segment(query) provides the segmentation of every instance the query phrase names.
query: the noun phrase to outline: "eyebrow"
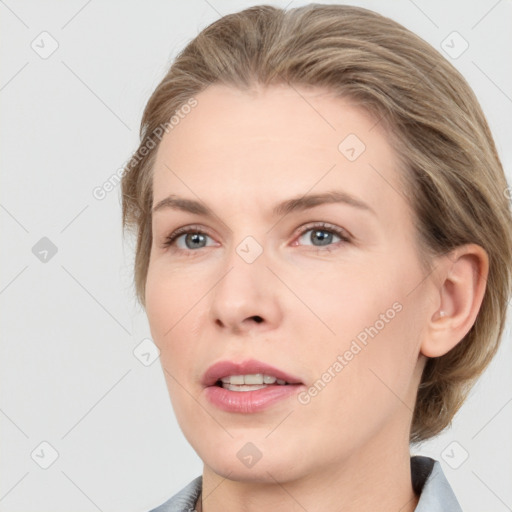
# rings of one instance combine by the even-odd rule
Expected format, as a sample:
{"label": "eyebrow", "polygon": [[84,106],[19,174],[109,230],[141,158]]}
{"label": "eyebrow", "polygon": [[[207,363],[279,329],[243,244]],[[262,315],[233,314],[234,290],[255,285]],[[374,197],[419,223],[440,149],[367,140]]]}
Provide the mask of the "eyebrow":
{"label": "eyebrow", "polygon": [[[333,190],[322,193],[299,196],[288,199],[279,203],[273,208],[272,213],[274,217],[281,217],[293,212],[302,211],[324,204],[337,203],[342,203],[372,214],[376,216],[376,212],[367,204],[353,196],[345,192],[337,190]],[[202,203],[196,200],[184,198],[172,194],[157,203],[152,210],[154,212],[170,209],[177,210],[213,218],[216,217],[212,210]]]}

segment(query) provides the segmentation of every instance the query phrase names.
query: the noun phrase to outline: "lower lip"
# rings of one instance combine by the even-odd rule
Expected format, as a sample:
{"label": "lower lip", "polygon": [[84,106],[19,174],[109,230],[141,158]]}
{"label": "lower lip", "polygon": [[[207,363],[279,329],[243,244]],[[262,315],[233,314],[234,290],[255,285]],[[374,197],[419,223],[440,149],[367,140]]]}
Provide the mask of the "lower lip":
{"label": "lower lip", "polygon": [[252,413],[261,411],[280,401],[297,394],[304,386],[302,385],[288,384],[290,385],[271,385],[264,388],[252,391],[231,391],[215,385],[205,388],[205,393],[207,398],[212,404],[221,409],[228,412],[243,413]]}

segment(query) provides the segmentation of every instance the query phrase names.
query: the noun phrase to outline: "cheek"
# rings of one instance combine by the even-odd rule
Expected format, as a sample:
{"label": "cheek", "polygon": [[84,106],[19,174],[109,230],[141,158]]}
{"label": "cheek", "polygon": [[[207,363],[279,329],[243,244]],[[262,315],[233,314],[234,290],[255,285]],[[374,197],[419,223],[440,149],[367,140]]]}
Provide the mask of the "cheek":
{"label": "cheek", "polygon": [[379,400],[398,400],[393,393],[404,396],[409,392],[409,386],[417,361],[422,324],[421,309],[421,289],[411,293],[423,276],[413,263],[390,259],[386,262],[381,258],[372,264],[365,265],[364,272],[355,271],[332,280],[329,291],[318,304],[323,314],[322,318],[335,334],[324,338],[328,342],[322,351],[312,351],[311,356],[315,363],[316,378],[320,377],[322,372],[328,371],[341,358],[342,371],[338,365],[332,370],[337,376],[331,390],[333,400],[375,404]]}
{"label": "cheek", "polygon": [[185,289],[186,283],[182,277],[177,273],[163,267],[162,262],[158,261],[150,263],[147,276],[145,301],[146,299],[146,311],[154,341],[157,345],[161,344],[166,340],[172,339],[173,334],[185,317],[187,311],[192,306],[188,306],[190,291]]}
{"label": "cheek", "polygon": [[[193,364],[197,357],[197,345],[194,341],[198,330],[198,325],[205,319],[199,301],[207,290],[197,285],[198,281],[182,272],[175,272],[160,268],[156,264],[149,267],[146,285],[146,312],[153,340],[160,351],[160,358],[163,368],[181,382],[191,379],[187,373],[195,366]],[[170,390],[176,387],[175,381],[167,374],[168,385]]]}
{"label": "cheek", "polygon": [[186,369],[191,367],[193,357],[191,344],[187,338],[187,311],[191,309],[183,298],[188,296],[180,287],[180,283],[175,280],[170,281],[167,277],[162,278],[162,274],[157,272],[155,268],[150,267],[146,284],[146,312],[153,340],[160,352],[160,361],[170,397],[175,413],[178,417],[181,425],[183,415],[187,416],[190,405],[190,398],[183,390],[183,383],[187,381]]}
{"label": "cheek", "polygon": [[[318,274],[307,283],[307,287],[303,287],[305,300],[311,311],[316,314],[331,331],[332,336],[325,330],[325,339],[334,350],[348,349],[351,341],[357,337],[363,342],[367,339],[371,339],[368,330],[377,322],[378,331],[384,330],[389,324],[383,324],[379,317],[383,313],[388,321],[393,323],[393,318],[397,315],[393,305],[401,295],[397,290],[396,279],[388,265],[381,258],[379,262],[368,261],[364,264],[333,268],[332,272]],[[308,295],[307,289],[312,290]]]}
{"label": "cheek", "polygon": [[[315,413],[308,413],[345,440],[346,446],[354,446],[375,436],[391,422],[405,417],[414,406],[411,393],[412,387],[411,383],[416,361],[413,344],[408,339],[410,316],[405,307],[379,330],[380,324],[373,319],[360,333],[366,334],[365,343],[361,342],[362,336],[344,338],[336,350],[332,350],[329,358],[317,366],[318,372],[315,378],[329,379],[328,368],[336,375],[315,398],[311,399],[311,406]],[[333,363],[339,361],[338,356],[342,358],[342,368],[337,374]]]}

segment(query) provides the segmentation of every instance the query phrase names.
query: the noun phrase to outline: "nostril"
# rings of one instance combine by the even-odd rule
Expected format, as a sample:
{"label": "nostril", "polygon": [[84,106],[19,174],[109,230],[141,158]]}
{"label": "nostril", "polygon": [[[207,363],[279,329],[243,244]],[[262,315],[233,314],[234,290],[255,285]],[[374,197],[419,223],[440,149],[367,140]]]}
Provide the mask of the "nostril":
{"label": "nostril", "polygon": [[260,323],[264,320],[259,316],[255,316],[253,317],[254,319],[257,323]]}

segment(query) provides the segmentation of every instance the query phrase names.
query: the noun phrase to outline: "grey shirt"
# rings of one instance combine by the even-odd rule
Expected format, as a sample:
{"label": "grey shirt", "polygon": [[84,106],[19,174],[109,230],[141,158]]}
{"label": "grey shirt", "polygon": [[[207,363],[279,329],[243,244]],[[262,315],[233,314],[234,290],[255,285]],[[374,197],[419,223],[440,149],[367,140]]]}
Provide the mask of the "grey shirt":
{"label": "grey shirt", "polygon": [[[463,512],[443,472],[439,462],[429,457],[421,456],[411,456],[411,472],[413,489],[421,497],[414,512]],[[167,501],[149,512],[191,512],[195,510],[195,505],[201,491],[202,483],[202,476],[199,476]]]}

